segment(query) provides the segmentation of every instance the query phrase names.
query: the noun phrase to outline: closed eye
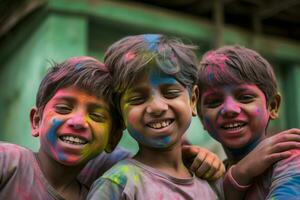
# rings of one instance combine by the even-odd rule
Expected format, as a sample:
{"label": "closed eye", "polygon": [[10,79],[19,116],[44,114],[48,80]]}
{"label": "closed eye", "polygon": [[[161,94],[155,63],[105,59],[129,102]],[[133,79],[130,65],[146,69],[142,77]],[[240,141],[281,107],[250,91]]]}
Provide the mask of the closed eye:
{"label": "closed eye", "polygon": [[89,116],[91,119],[97,122],[103,122],[107,119],[106,118],[102,113],[93,112],[95,113],[90,113]]}
{"label": "closed eye", "polygon": [[203,102],[204,106],[208,108],[215,108],[219,106],[223,103],[223,99],[219,97],[212,97],[214,98],[207,97],[209,98],[205,98]]}
{"label": "closed eye", "polygon": [[130,97],[127,101],[130,105],[137,105],[141,104],[145,102],[145,98],[142,96],[134,96]]}
{"label": "closed eye", "polygon": [[56,112],[60,114],[68,114],[72,112],[72,107],[66,104],[56,104],[55,107],[54,106]]}
{"label": "closed eye", "polygon": [[177,97],[180,96],[181,92],[181,90],[175,89],[170,89],[166,91],[163,93],[163,94],[165,98],[172,99]]}
{"label": "closed eye", "polygon": [[249,103],[253,102],[256,96],[255,96],[251,94],[245,94],[238,96],[238,98],[239,102],[244,103]]}

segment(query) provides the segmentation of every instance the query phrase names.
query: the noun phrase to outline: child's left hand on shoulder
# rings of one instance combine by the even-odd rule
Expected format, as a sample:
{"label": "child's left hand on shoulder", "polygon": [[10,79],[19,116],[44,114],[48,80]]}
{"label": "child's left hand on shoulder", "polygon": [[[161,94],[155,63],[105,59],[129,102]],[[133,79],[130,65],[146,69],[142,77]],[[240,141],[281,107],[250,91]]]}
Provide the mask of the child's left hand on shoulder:
{"label": "child's left hand on shoulder", "polygon": [[182,148],[183,159],[188,162],[188,167],[195,173],[197,177],[207,180],[211,181],[216,180],[222,176],[223,176],[225,172],[225,168],[224,165],[217,155],[210,151],[205,148],[197,146],[191,145],[183,145]]}

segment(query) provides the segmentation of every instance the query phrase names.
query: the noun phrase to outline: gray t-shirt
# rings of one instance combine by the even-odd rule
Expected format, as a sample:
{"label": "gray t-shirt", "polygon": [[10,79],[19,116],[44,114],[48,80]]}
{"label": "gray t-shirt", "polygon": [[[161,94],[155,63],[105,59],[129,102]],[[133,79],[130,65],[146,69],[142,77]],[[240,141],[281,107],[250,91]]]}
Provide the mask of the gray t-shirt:
{"label": "gray t-shirt", "polygon": [[[0,199],[7,200],[62,200],[64,199],[48,182],[42,172],[32,151],[26,148],[14,144],[4,143],[0,143]],[[80,195],[81,199],[85,199],[91,183],[105,171],[118,161],[129,156],[129,153],[121,150],[118,150],[111,154],[101,154],[96,158],[87,164],[86,168],[83,169],[82,173],[78,178],[81,185]]]}
{"label": "gray t-shirt", "polygon": [[113,199],[140,200],[144,199],[147,200],[183,200],[205,199],[205,200],[218,199],[217,195],[212,189],[207,181],[198,178],[194,176],[188,179],[179,179],[168,175],[159,171],[159,170],[152,168],[132,159],[126,159],[117,164],[108,171],[93,184],[87,199],[98,200],[109,200]]}

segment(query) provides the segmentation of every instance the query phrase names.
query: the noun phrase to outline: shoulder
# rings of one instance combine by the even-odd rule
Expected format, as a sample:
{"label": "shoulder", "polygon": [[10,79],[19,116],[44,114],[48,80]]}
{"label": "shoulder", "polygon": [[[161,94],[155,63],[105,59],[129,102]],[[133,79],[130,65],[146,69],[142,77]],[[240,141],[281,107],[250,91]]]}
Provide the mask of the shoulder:
{"label": "shoulder", "polygon": [[107,179],[123,187],[129,183],[127,182],[132,182],[136,179],[142,174],[142,169],[136,165],[134,164],[136,163],[132,162],[132,159],[126,159],[122,161],[121,161],[105,173],[102,177],[103,179]]}
{"label": "shoulder", "polygon": [[274,163],[273,172],[273,176],[276,176],[277,174],[296,173],[300,173],[300,167],[299,169],[300,163],[300,150],[296,149],[292,150],[289,151],[293,154],[291,156],[285,159],[278,161],[275,165]]}
{"label": "shoulder", "polygon": [[291,198],[295,198],[300,196],[300,167],[299,169],[300,163],[300,150],[291,150],[292,154],[289,158],[284,159],[274,164],[273,169],[270,188],[269,197],[275,199],[279,198],[280,199],[281,197],[285,199]]}
{"label": "shoulder", "polygon": [[34,155],[32,151],[28,149],[15,144],[4,143],[0,142],[0,183],[4,183],[13,176],[17,174],[23,173],[28,175],[30,172],[29,168],[31,168],[33,164]]}
{"label": "shoulder", "polygon": [[125,160],[121,161],[105,173],[104,173],[102,177],[98,178],[93,184],[90,190],[88,197],[88,199],[105,199],[103,200],[110,199],[124,199],[125,196],[127,200],[128,195],[131,196],[130,194],[134,193],[134,176],[131,174],[135,174],[137,167],[132,164],[128,159]]}
{"label": "shoulder", "polygon": [[109,169],[114,165],[120,161],[130,157],[132,156],[130,152],[124,149],[120,148],[116,148],[112,153],[106,153],[104,152],[100,153],[97,157],[89,161],[84,168],[80,173],[78,177],[78,179],[88,187],[99,177],[101,176]]}
{"label": "shoulder", "polygon": [[26,148],[15,144],[7,143],[0,142],[0,158],[3,162],[4,159],[8,159],[12,161],[16,161],[21,159],[22,157],[31,156],[32,158],[33,153],[32,151]]}

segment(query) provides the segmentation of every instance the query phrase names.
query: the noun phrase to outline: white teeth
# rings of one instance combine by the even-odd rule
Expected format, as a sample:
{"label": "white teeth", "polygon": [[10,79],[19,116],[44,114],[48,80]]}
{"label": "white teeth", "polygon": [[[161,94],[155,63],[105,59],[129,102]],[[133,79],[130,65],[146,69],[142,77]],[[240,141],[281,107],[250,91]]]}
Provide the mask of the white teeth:
{"label": "white teeth", "polygon": [[149,127],[157,129],[166,127],[170,125],[171,124],[171,120],[168,120],[160,122],[149,123],[148,125]]}
{"label": "white teeth", "polygon": [[242,127],[243,123],[237,122],[233,123],[232,123],[224,125],[223,127],[227,129],[240,127],[241,125]]}
{"label": "white teeth", "polygon": [[85,140],[75,136],[62,136],[60,137],[64,142],[72,144],[85,144],[88,142],[86,141]]}

